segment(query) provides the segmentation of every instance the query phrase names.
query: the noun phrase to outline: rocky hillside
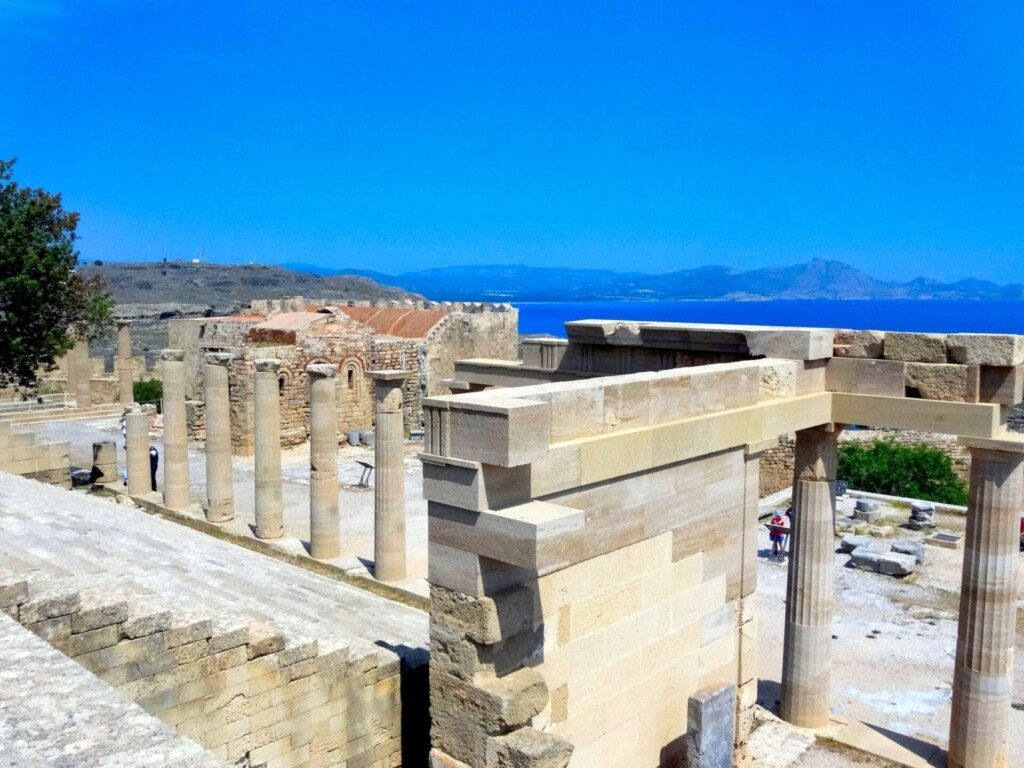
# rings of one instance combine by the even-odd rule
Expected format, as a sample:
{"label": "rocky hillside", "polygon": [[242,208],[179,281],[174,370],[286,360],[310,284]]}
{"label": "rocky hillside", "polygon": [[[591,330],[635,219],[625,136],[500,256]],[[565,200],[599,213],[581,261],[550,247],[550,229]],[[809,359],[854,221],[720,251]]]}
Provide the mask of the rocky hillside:
{"label": "rocky hillside", "polygon": [[100,276],[105,280],[116,302],[126,304],[165,305],[163,311],[174,311],[169,305],[187,305],[189,315],[198,307],[211,310],[216,314],[226,314],[236,311],[253,299],[266,299],[300,295],[311,298],[364,300],[417,298],[415,294],[403,289],[380,284],[365,276],[334,275],[318,276],[269,265],[227,265],[178,261],[127,263],[93,263],[82,265],[79,270],[85,277]]}

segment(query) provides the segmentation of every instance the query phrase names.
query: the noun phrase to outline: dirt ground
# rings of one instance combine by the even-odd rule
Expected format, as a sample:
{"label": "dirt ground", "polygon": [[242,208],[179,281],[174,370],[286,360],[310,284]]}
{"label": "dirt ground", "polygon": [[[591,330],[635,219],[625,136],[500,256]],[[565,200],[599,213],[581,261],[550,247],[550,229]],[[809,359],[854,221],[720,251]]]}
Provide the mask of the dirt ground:
{"label": "dirt ground", "polygon": [[[849,554],[835,554],[835,591],[833,667],[833,712],[947,748],[953,666],[956,643],[958,602],[963,552],[927,546],[925,561],[915,574],[900,578],[863,571],[848,566]],[[758,591],[759,619],[759,705],[777,710],[782,656],[787,566],[767,560],[769,545],[766,528],[759,531],[760,553]],[[1024,676],[1018,668],[1014,677],[1009,766],[1024,768]],[[882,505],[884,517],[878,524],[895,528],[888,539],[924,539],[924,534],[900,527],[910,516],[905,508]],[[790,766],[857,765],[853,761],[829,763],[828,749],[809,750]],[[1024,647],[1024,557],[1020,558],[1019,575],[1017,655]],[[967,519],[961,514],[937,514],[938,531],[963,535]],[[839,499],[840,514],[853,508],[853,499]]]}

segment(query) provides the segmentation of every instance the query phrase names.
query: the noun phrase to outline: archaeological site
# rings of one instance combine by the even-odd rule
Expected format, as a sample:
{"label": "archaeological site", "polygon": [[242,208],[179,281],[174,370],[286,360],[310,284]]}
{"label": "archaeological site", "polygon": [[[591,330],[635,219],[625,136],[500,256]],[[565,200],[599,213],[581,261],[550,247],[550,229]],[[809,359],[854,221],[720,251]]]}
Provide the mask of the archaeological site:
{"label": "archaeological site", "polygon": [[[43,378],[39,397],[0,405],[0,765],[294,768],[768,768],[830,766],[1024,767],[1024,680],[1012,663],[1021,625],[1021,516],[1024,509],[1024,441],[1013,410],[1024,398],[1024,337],[602,320],[568,322],[564,338],[519,336],[517,309],[501,304],[289,299],[253,301],[243,314],[171,319],[158,357],[137,349],[128,320],[119,323],[113,365],[79,346]],[[966,507],[873,494],[839,481],[839,444],[863,432],[923,436],[953,453],[970,486]],[[134,385],[153,379],[163,386],[158,402],[136,402]]]}

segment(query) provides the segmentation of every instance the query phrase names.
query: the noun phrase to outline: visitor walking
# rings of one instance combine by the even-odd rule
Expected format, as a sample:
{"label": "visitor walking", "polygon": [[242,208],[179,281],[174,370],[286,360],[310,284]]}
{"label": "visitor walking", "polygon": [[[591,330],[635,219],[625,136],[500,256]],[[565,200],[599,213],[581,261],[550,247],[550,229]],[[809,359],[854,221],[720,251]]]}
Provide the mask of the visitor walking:
{"label": "visitor walking", "polygon": [[157,449],[153,446],[151,446],[149,451],[151,476],[151,483],[152,491],[157,492],[157,482],[156,478],[159,461],[159,455]]}
{"label": "visitor walking", "polygon": [[784,561],[785,557],[785,535],[781,529],[786,527],[786,518],[781,511],[775,510],[769,524],[769,535],[772,546],[770,558],[773,560]]}

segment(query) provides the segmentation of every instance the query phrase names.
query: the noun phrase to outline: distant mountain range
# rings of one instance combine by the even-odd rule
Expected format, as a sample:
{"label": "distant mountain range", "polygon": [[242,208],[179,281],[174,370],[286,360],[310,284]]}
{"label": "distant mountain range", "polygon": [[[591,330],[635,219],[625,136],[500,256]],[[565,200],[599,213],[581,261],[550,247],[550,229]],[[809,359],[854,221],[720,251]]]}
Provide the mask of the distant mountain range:
{"label": "distant mountain range", "polygon": [[458,266],[429,269],[392,275],[362,269],[334,269],[301,263],[282,264],[288,269],[318,275],[359,275],[384,285],[391,285],[438,300],[474,301],[561,301],[621,299],[765,300],[770,299],[1024,299],[1024,284],[1002,285],[974,278],[947,284],[922,277],[908,282],[883,282],[845,263],[821,258],[797,265],[744,270],[721,266],[708,266],[660,274],[587,269],[545,268],[509,265]]}

